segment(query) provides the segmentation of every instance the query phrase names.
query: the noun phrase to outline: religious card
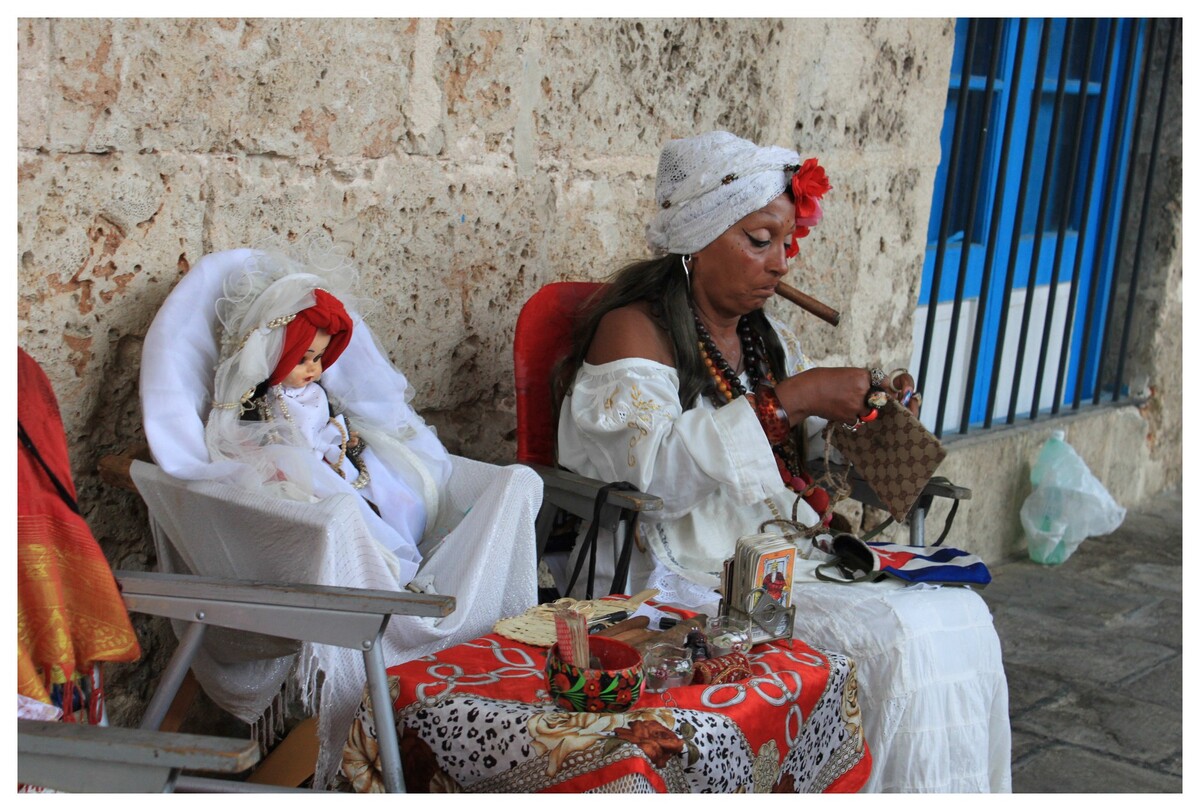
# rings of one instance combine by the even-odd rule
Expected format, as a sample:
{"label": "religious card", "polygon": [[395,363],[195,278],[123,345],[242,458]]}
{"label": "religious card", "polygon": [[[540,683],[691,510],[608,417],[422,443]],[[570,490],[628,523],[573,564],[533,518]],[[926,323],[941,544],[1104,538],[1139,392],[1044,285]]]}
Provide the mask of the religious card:
{"label": "religious card", "polygon": [[796,548],[789,543],[788,547],[765,552],[759,556],[754,573],[752,589],[761,588],[783,607],[790,607],[796,552]]}

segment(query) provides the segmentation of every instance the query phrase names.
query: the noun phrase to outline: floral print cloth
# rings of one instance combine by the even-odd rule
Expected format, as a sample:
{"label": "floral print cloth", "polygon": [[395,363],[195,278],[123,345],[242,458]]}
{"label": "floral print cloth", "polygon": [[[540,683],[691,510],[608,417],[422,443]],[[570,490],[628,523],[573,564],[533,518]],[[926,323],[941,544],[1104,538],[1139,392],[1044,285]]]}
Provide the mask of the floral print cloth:
{"label": "floral print cloth", "polygon": [[[858,709],[855,664],[844,656],[813,649],[799,640],[759,645],[749,655],[753,677],[735,684],[690,686],[644,696],[624,713],[565,712],[556,707],[547,691],[544,674],[546,650],[491,634],[388,670],[396,713],[405,781],[408,792],[850,792],[860,790],[870,774],[871,760]],[[356,716],[343,754],[342,775],[346,786],[360,792],[383,791],[373,716],[366,698]]]}

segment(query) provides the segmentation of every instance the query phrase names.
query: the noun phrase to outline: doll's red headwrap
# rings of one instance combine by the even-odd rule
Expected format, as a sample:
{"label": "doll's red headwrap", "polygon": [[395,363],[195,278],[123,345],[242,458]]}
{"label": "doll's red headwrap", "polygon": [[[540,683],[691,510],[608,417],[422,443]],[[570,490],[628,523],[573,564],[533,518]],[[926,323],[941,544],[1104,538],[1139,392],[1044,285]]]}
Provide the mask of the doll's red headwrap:
{"label": "doll's red headwrap", "polygon": [[282,356],[268,381],[268,385],[278,385],[295,368],[310,347],[318,330],[325,330],[330,336],[330,341],[323,354],[322,363],[324,369],[328,369],[337,359],[349,343],[352,335],[352,321],[343,304],[335,297],[321,289],[315,289],[314,294],[316,301],[314,305],[297,313],[295,318],[287,325]]}

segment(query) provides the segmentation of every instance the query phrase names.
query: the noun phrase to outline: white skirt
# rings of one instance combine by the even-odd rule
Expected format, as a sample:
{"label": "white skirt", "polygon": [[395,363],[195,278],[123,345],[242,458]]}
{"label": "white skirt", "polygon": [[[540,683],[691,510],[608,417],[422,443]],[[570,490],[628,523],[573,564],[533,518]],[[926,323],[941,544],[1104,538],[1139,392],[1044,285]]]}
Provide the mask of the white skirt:
{"label": "white skirt", "polygon": [[865,792],[1011,792],[1011,741],[1007,687],[999,641],[988,606],[976,592],[962,587],[904,586],[886,581],[868,584],[804,583],[795,586],[793,598],[797,609],[794,636],[815,647],[843,652],[856,662],[865,736],[874,760]]}

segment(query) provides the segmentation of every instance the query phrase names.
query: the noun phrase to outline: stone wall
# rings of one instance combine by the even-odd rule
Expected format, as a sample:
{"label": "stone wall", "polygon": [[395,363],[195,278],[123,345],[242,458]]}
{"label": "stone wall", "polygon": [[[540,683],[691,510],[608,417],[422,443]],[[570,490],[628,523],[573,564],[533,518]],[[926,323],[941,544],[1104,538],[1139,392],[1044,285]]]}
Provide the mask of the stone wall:
{"label": "stone wall", "polygon": [[560,278],[598,278],[643,255],[658,149],[667,138],[722,127],[759,141],[797,145],[804,156],[819,155],[833,179],[825,225],[805,246],[792,281],[844,312],[844,326],[837,331],[783,304],[779,310],[807,333],[813,353],[843,362],[886,346],[897,365],[908,356],[909,304],[915,299],[931,185],[952,34],[950,21],[601,21],[425,20],[367,21],[21,20],[19,26],[18,341],[43,364],[60,397],[84,502],[115,563],[148,564],[132,499],[97,485],[96,458],[141,440],[136,387],[140,341],[160,302],[191,264],[209,252],[322,229],[355,246],[364,293],[376,297],[371,326],[419,392],[416,403],[453,451],[496,461],[512,456],[511,334],[520,303],[543,283]]}
{"label": "stone wall", "polygon": [[[953,44],[953,20],[867,20],[33,20],[18,21],[18,343],[42,363],[58,393],[86,515],[115,567],[152,568],[144,511],[135,496],[101,485],[95,471],[99,456],[143,442],[136,389],[141,342],[154,313],[175,282],[205,253],[321,230],[350,245],[362,271],[361,292],[375,298],[371,328],[418,391],[415,403],[453,452],[496,462],[513,455],[512,329],[522,302],[541,285],[559,279],[600,279],[629,260],[642,258],[658,150],[667,139],[718,127],[820,158],[835,186],[825,199],[826,220],[803,245],[789,281],[843,312],[837,330],[783,302],[771,306],[802,333],[812,354],[831,363],[907,365]],[[125,672],[112,703],[116,720],[139,711],[149,679],[173,644],[163,624],[142,623],[147,660]],[[1179,311],[1178,272],[1167,284],[1166,320]],[[1160,433],[1169,445],[1179,433],[1169,414]],[[1010,537],[989,555],[1012,554],[1019,541]],[[974,486],[978,468],[951,472]],[[984,533],[989,515],[977,506],[973,515]],[[1178,483],[1170,471],[1155,483]]]}

